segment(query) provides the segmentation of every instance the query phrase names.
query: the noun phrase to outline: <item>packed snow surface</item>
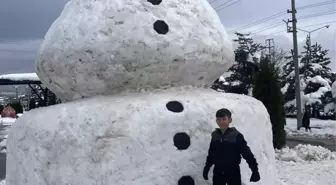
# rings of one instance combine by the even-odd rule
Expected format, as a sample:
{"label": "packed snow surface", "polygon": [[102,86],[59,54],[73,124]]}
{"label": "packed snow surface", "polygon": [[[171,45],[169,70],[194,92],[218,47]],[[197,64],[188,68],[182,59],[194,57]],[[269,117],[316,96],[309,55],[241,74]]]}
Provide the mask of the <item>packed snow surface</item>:
{"label": "packed snow surface", "polygon": [[309,145],[299,145],[292,149],[284,148],[284,149],[276,151],[276,156],[278,160],[276,161],[279,173],[281,179],[282,185],[336,185],[336,163],[335,159],[336,153],[328,150],[321,147],[317,147]]}
{"label": "packed snow surface", "polygon": [[3,140],[0,143],[0,153],[6,153],[6,145],[9,129],[10,131],[11,125],[17,120],[14,118],[1,118],[0,116],[0,124],[1,128],[0,133],[0,140]]}
{"label": "packed snow surface", "polygon": [[197,86],[209,86],[225,71],[232,65],[234,55],[231,41],[217,14],[206,0],[186,0],[152,1],[153,2],[162,2],[155,6],[150,1],[136,0],[129,1],[121,0],[91,1],[84,0],[71,0],[65,7],[61,14],[49,29],[38,53],[36,71],[42,82],[62,100],[72,100],[104,94],[115,94],[126,91],[136,92],[140,89],[149,89],[162,87],[190,85]]}
{"label": "packed snow surface", "polygon": [[36,73],[19,73],[17,74],[10,74],[0,75],[0,79],[16,81],[21,81],[25,80],[34,81],[40,81],[40,80]]}
{"label": "packed snow surface", "polygon": [[[259,164],[259,169],[262,177],[259,183],[248,183],[251,173],[246,162],[242,159],[242,179],[245,185],[277,185],[279,180],[275,164],[275,154],[272,144],[272,135],[271,126],[268,114],[263,104],[252,97],[226,93],[221,93],[211,90],[188,88],[176,88],[167,90],[160,90],[149,92],[123,94],[104,97],[96,97],[38,109],[26,113],[13,124],[7,140],[7,185],[39,185],[54,184],[61,185],[74,184],[91,185],[99,183],[101,185],[119,185],[123,184],[142,185],[175,185],[182,176],[190,176],[195,180],[195,184],[211,184],[211,181],[204,181],[201,174],[205,163],[210,140],[210,133],[216,128],[215,113],[218,109],[225,107],[233,111],[233,126],[243,133]],[[184,150],[178,150],[173,141],[174,135],[184,132],[190,137],[190,146]],[[184,107],[183,112],[172,112],[168,110],[170,101],[179,101]],[[49,117],[46,123],[45,117]],[[176,111],[179,107],[177,102]]]}

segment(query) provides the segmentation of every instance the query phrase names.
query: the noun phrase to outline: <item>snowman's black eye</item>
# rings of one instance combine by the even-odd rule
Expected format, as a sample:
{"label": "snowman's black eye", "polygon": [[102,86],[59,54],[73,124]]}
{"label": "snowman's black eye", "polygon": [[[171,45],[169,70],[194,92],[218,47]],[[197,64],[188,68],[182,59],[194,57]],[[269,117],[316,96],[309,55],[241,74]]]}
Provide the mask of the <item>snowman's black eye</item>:
{"label": "snowman's black eye", "polygon": [[179,185],[195,185],[194,179],[190,176],[183,176],[179,179],[178,184]]}
{"label": "snowman's black eye", "polygon": [[166,104],[166,108],[170,111],[178,113],[183,111],[184,109],[183,105],[179,102],[177,101],[171,101]]}
{"label": "snowman's black eye", "polygon": [[161,20],[157,20],[154,24],[153,26],[155,31],[159,34],[164,34],[168,33],[169,29],[168,25],[163,21]]}
{"label": "snowman's black eye", "polygon": [[158,5],[163,1],[161,0],[146,0],[149,2],[154,5]]}
{"label": "snowman's black eye", "polygon": [[174,145],[178,150],[183,150],[187,149],[190,145],[190,138],[188,134],[184,132],[179,133],[175,134],[173,139]]}

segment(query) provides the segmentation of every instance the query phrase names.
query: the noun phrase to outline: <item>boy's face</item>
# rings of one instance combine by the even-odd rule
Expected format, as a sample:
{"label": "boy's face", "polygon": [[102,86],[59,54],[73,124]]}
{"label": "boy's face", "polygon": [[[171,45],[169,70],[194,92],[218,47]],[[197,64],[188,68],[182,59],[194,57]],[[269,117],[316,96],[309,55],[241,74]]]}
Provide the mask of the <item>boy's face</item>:
{"label": "boy's face", "polygon": [[224,128],[228,128],[230,123],[232,122],[232,118],[230,118],[226,116],[224,117],[217,117],[216,120],[217,124],[221,129]]}

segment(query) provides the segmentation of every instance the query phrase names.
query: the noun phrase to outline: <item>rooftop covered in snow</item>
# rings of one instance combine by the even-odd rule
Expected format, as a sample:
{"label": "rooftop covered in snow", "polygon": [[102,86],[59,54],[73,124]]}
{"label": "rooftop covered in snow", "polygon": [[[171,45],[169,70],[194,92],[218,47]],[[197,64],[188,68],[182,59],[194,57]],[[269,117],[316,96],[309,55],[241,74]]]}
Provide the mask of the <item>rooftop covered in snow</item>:
{"label": "rooftop covered in snow", "polygon": [[41,82],[39,78],[36,73],[18,73],[14,74],[8,74],[0,75],[0,85],[16,85],[33,84],[41,84]]}

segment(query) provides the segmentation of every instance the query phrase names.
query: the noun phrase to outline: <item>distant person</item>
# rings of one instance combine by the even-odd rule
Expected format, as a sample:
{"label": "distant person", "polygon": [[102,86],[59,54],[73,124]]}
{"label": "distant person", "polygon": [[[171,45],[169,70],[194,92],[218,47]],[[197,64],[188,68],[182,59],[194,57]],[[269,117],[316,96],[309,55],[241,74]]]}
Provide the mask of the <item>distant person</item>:
{"label": "distant person", "polygon": [[311,133],[310,121],[311,115],[310,107],[308,106],[307,106],[304,111],[304,113],[302,121],[303,127],[304,127],[306,132],[308,132],[308,129]]}
{"label": "distant person", "polygon": [[233,127],[230,128],[229,125],[232,122],[231,113],[228,109],[221,109],[216,112],[216,121],[219,127],[210,135],[212,136],[209,148],[205,166],[203,172],[203,178],[208,181],[208,174],[210,169],[212,165],[214,165],[213,176],[213,185],[242,185],[240,168],[241,156],[246,160],[252,172],[250,180],[252,182],[256,182],[260,180],[260,175],[258,169],[258,165],[256,160],[253,154],[247,144],[245,140],[243,135],[237,129]]}

